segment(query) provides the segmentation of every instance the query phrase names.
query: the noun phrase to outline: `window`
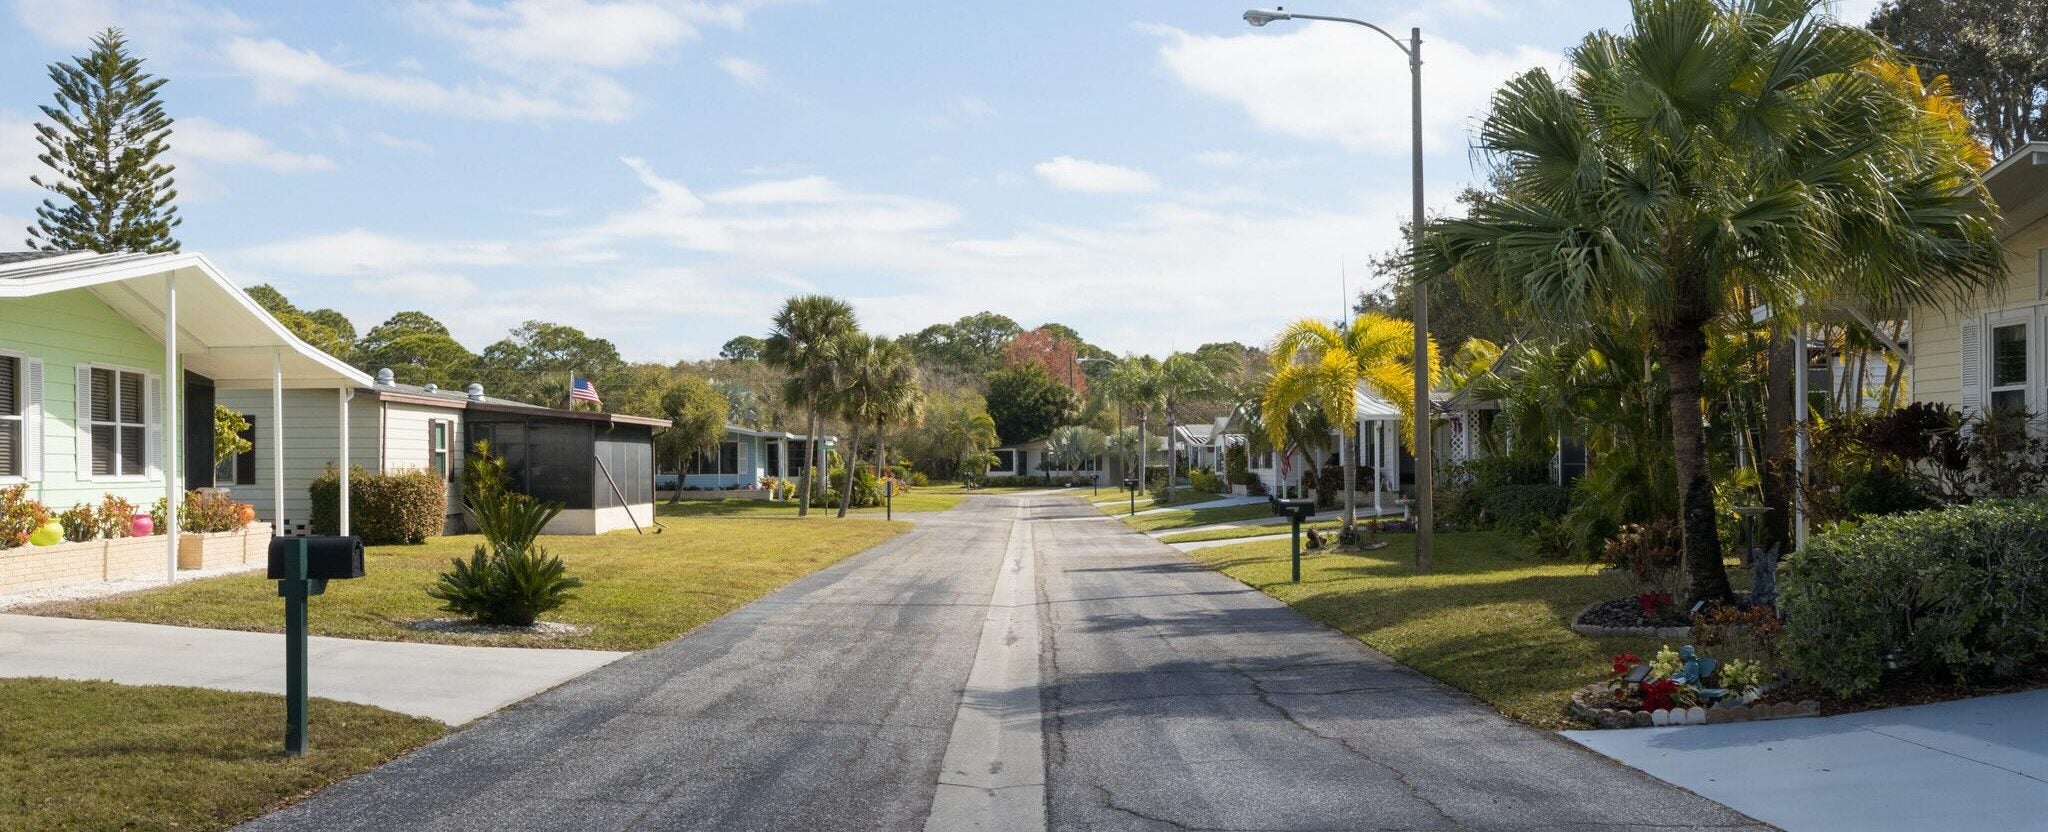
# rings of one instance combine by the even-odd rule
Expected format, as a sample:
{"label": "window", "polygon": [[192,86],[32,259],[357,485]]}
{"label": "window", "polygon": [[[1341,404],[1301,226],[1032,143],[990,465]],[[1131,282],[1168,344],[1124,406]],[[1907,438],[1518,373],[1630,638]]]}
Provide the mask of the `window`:
{"label": "window", "polygon": [[2028,339],[2027,324],[2021,323],[1994,327],[1991,331],[1990,360],[1990,407],[1995,412],[2023,412],[2028,406]]}
{"label": "window", "polygon": [[26,467],[26,399],[22,360],[13,356],[0,356],[0,477],[23,477]]}
{"label": "window", "polygon": [[430,425],[430,466],[445,482],[452,482],[454,475],[451,462],[451,441],[453,430],[453,422],[449,420],[431,420]]}
{"label": "window", "polygon": [[257,416],[250,414],[241,414],[249,427],[238,435],[251,446],[248,452],[235,453],[216,464],[215,479],[217,483],[233,486],[256,485],[257,463],[255,450],[257,433]]}
{"label": "window", "polygon": [[726,441],[721,443],[715,457],[711,454],[701,451],[693,452],[687,472],[694,475],[735,475],[739,473],[739,443],[735,441]]}
{"label": "window", "polygon": [[993,451],[997,461],[996,465],[991,470],[1010,471],[1016,466],[1015,453],[1013,450],[1005,449]]}
{"label": "window", "polygon": [[88,419],[90,442],[90,472],[93,477],[142,476],[146,474],[148,453],[146,412],[155,408],[146,406],[145,395],[150,383],[142,373],[94,367],[89,369]]}

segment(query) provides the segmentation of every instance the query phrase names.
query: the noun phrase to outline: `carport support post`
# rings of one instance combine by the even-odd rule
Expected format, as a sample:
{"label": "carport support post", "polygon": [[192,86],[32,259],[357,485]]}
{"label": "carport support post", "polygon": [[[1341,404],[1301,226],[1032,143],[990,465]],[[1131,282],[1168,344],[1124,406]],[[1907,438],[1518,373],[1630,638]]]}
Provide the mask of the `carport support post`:
{"label": "carport support post", "polygon": [[282,352],[273,350],[271,430],[272,434],[271,455],[273,464],[274,536],[286,535],[287,531],[285,512],[284,418]]}
{"label": "carport support post", "polygon": [[307,539],[302,537],[298,542],[295,553],[286,557],[286,578],[279,583],[279,595],[285,599],[286,637],[286,714],[285,751],[288,756],[302,756],[307,750],[308,716],[308,599],[309,593]]}
{"label": "carport support post", "polygon": [[350,435],[350,404],[354,390],[348,387],[338,388],[339,408],[339,517],[338,535],[345,536],[351,535],[350,520],[350,472],[351,466],[349,445]]}
{"label": "carport support post", "polygon": [[179,404],[178,392],[183,380],[177,352],[178,333],[176,288],[177,276],[175,270],[166,277],[164,348],[165,352],[165,367],[162,384],[160,455],[166,502],[164,530],[167,551],[166,576],[167,583],[175,583],[178,563],[182,470],[177,453],[180,437],[177,415]]}

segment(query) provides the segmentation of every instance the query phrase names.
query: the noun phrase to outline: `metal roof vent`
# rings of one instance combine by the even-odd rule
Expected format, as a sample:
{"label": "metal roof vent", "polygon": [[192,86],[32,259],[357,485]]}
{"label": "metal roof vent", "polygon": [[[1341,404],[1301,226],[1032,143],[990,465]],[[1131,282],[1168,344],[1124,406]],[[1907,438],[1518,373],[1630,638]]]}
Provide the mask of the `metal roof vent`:
{"label": "metal roof vent", "polygon": [[392,386],[395,382],[395,376],[393,370],[389,368],[382,368],[377,371],[375,379],[376,386]]}
{"label": "metal roof vent", "polygon": [[471,383],[466,387],[466,392],[468,400],[477,402],[481,402],[485,399],[483,386],[479,383]]}
{"label": "metal roof vent", "polygon": [[437,385],[431,382],[424,385],[423,390],[428,393],[436,393],[438,389]]}

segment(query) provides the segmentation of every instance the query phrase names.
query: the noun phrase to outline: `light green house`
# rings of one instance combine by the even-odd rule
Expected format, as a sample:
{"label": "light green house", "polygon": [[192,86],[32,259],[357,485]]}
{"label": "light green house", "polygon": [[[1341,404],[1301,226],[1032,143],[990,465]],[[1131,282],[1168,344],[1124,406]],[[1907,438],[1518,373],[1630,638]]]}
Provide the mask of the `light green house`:
{"label": "light green house", "polygon": [[[261,389],[280,397],[285,390],[327,390],[342,410],[356,388],[369,383],[368,376],[294,337],[200,254],[0,253],[0,486],[28,484],[30,497],[57,511],[113,493],[144,507],[190,488],[213,486],[212,416],[216,390]],[[171,521],[166,538],[168,569],[175,571],[178,523]],[[273,422],[267,428],[279,448],[290,426]],[[170,499],[173,515],[182,500]]]}

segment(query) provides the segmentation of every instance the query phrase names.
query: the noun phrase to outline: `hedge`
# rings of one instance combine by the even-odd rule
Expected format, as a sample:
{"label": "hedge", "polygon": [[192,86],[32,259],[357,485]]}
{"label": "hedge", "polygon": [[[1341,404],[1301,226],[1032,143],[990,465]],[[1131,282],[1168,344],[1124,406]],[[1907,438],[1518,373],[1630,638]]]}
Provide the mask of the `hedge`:
{"label": "hedge", "polygon": [[2048,498],[2034,497],[1871,518],[1856,525],[1841,524],[1817,536],[1785,562],[1780,605],[1786,619],[1785,654],[1812,681],[1845,697],[1865,694],[1885,683],[1889,671],[1944,675],[1964,683],[2010,674],[2048,658]]}
{"label": "hedge", "polygon": [[[372,474],[358,466],[351,470],[351,532],[369,545],[418,544],[442,532],[446,516],[446,484],[433,473],[423,470],[412,470],[391,474]],[[338,534],[339,471],[330,465],[308,488],[312,504],[310,523],[312,533],[318,535]]]}
{"label": "hedge", "polygon": [[1544,520],[1555,520],[1564,516],[1570,504],[1570,491],[1564,487],[1545,483],[1524,485],[1498,485],[1482,491],[1480,502],[1488,518],[1500,527],[1524,533],[1532,531]]}

